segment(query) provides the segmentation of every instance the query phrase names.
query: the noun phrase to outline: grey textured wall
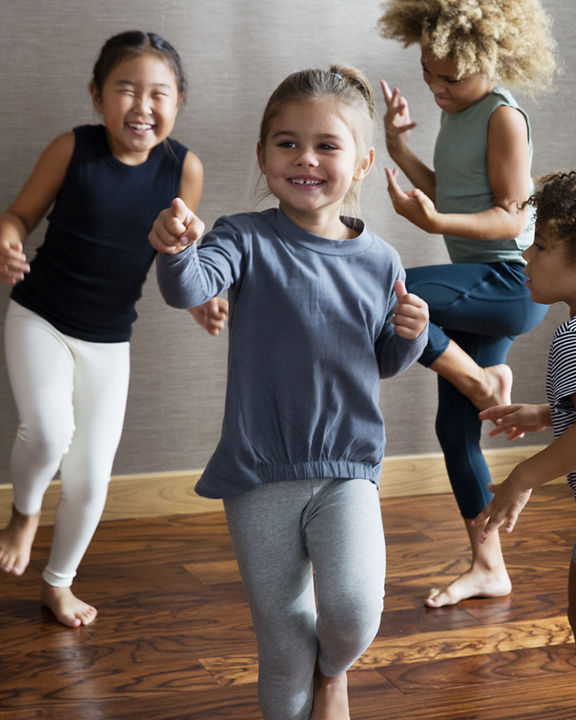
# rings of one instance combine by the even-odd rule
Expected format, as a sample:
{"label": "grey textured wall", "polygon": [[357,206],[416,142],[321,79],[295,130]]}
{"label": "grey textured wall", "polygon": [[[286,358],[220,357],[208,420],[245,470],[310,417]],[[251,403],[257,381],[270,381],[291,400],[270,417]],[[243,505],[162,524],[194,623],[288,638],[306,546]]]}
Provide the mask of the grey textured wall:
{"label": "grey textured wall", "polygon": [[[0,207],[4,210],[23,183],[42,149],[53,137],[77,124],[96,121],[86,90],[95,58],[106,37],[123,30],[137,28],[159,32],[180,50],[189,79],[189,95],[173,135],[196,152],[204,162],[207,182],[199,212],[208,225],[219,215],[254,207],[252,188],[257,177],[254,151],[261,112],[270,92],[287,73],[308,66],[326,67],[331,61],[342,61],[362,67],[376,87],[381,76],[401,87],[410,102],[413,118],[421,124],[413,133],[413,146],[430,160],[439,114],[420,78],[418,52],[378,38],[375,27],[379,12],[377,0],[213,0],[203,3],[192,0],[101,0],[93,4],[78,0],[20,0],[16,3],[3,2],[0,11]],[[226,337],[212,338],[195,326],[188,314],[167,308],[160,299],[153,274],[146,285],[132,344],[132,382],[124,434],[115,467],[115,473],[135,473],[203,467],[218,438],[224,396]],[[558,167],[576,166],[574,128],[576,48],[572,41],[576,10],[573,0],[547,0],[565,69],[554,91],[535,101],[520,97],[533,120],[536,174]],[[382,384],[382,405],[387,420],[390,455],[438,451],[434,435],[435,377],[417,365],[401,377]],[[428,237],[394,215],[386,195],[383,168],[387,161],[383,142],[377,138],[377,167],[363,188],[363,214],[368,223],[399,250],[406,266],[442,262],[447,259],[440,239]],[[554,308],[540,328],[517,341],[509,357],[516,376],[514,398],[534,402],[542,398],[547,348],[555,325],[566,316],[564,308]],[[5,468],[17,419],[1,354],[0,379],[0,482],[5,480]],[[42,238],[43,224],[28,241],[30,254]],[[0,313],[3,317],[9,289],[0,286]],[[487,446],[503,445],[503,440],[486,440]]]}

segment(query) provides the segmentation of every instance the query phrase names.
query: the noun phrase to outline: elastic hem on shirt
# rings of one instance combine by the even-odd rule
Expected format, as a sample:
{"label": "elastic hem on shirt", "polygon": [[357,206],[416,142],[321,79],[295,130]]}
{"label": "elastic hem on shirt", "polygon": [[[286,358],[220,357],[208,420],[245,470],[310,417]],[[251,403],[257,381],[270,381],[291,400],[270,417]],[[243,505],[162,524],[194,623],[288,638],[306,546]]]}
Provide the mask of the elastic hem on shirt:
{"label": "elastic hem on shirt", "polygon": [[[223,483],[216,478],[202,476],[195,487],[195,491],[201,496],[211,498],[224,498],[242,494],[265,484],[277,482],[316,479],[365,479],[371,482],[378,488],[381,470],[381,462],[374,466],[359,462],[349,461],[311,461],[302,463],[278,465],[261,465],[248,477],[239,477],[237,483],[228,482]],[[231,470],[231,477],[235,472]]]}

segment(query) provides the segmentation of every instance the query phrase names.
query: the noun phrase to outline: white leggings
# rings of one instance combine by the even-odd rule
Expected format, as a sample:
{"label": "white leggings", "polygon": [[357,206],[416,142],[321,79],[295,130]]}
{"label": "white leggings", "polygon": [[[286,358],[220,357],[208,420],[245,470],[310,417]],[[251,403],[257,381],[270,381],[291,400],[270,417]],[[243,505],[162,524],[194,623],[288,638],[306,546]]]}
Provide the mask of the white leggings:
{"label": "white leggings", "polygon": [[316,479],[272,483],[224,501],[229,529],[251,610],[258,645],[260,706],[265,720],[308,720],[312,708],[314,671],[316,664],[325,676],[334,676],[345,672],[368,647],[378,631],[383,604],[385,568],[385,546],[378,492],[375,485],[364,479]]}
{"label": "white leggings", "polygon": [[129,343],[97,343],[80,340],[64,335],[36,314],[11,301],[8,310],[5,328],[5,343],[8,373],[19,416],[19,425],[10,460],[10,475],[14,490],[14,505],[20,513],[28,515],[40,512],[45,491],[59,468],[62,490],[55,518],[53,541],[49,561],[43,575],[45,582],[58,587],[69,587],[99,522],[104,507],[113,462],[123,427],[129,378]]}

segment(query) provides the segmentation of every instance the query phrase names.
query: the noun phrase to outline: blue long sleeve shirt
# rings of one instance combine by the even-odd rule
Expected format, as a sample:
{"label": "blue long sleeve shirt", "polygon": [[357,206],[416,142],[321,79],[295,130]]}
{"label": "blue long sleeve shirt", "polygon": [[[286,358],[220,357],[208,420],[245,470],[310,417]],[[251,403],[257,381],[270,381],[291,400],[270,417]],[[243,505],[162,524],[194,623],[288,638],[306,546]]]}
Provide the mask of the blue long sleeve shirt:
{"label": "blue long sleeve shirt", "polygon": [[393,330],[392,311],[397,302],[393,289],[394,281],[405,277],[397,251],[357,221],[358,237],[340,242],[313,235],[291,222],[278,208],[220,218],[199,247],[191,246],[178,255],[159,255],[156,270],[162,295],[170,305],[181,308],[199,305],[227,290],[230,304],[228,378],[222,437],[195,489],[206,497],[227,497],[243,493],[267,482],[316,478],[364,478],[378,484],[385,443],[384,422],[378,405],[379,379],[395,376],[416,361],[426,344],[427,330],[416,340],[401,339]]}

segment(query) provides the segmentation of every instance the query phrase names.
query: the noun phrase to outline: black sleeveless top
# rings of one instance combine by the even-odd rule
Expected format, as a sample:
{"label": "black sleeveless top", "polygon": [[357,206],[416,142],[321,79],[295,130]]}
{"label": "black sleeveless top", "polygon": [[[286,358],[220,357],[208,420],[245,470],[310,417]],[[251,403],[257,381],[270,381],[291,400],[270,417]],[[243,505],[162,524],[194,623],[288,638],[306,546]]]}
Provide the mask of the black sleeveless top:
{"label": "black sleeveless top", "polygon": [[171,139],[153,149],[145,163],[137,166],[126,165],[115,158],[108,147],[104,125],[75,127],[75,147],[64,181],[48,219],[49,224],[45,239],[31,263],[31,272],[13,288],[11,296],[18,303],[41,316],[66,335],[94,342],[121,342],[130,339],[132,324],[137,316],[135,304],[141,295],[142,287],[155,254],[147,238],[156,216],[178,195],[187,148]]}

